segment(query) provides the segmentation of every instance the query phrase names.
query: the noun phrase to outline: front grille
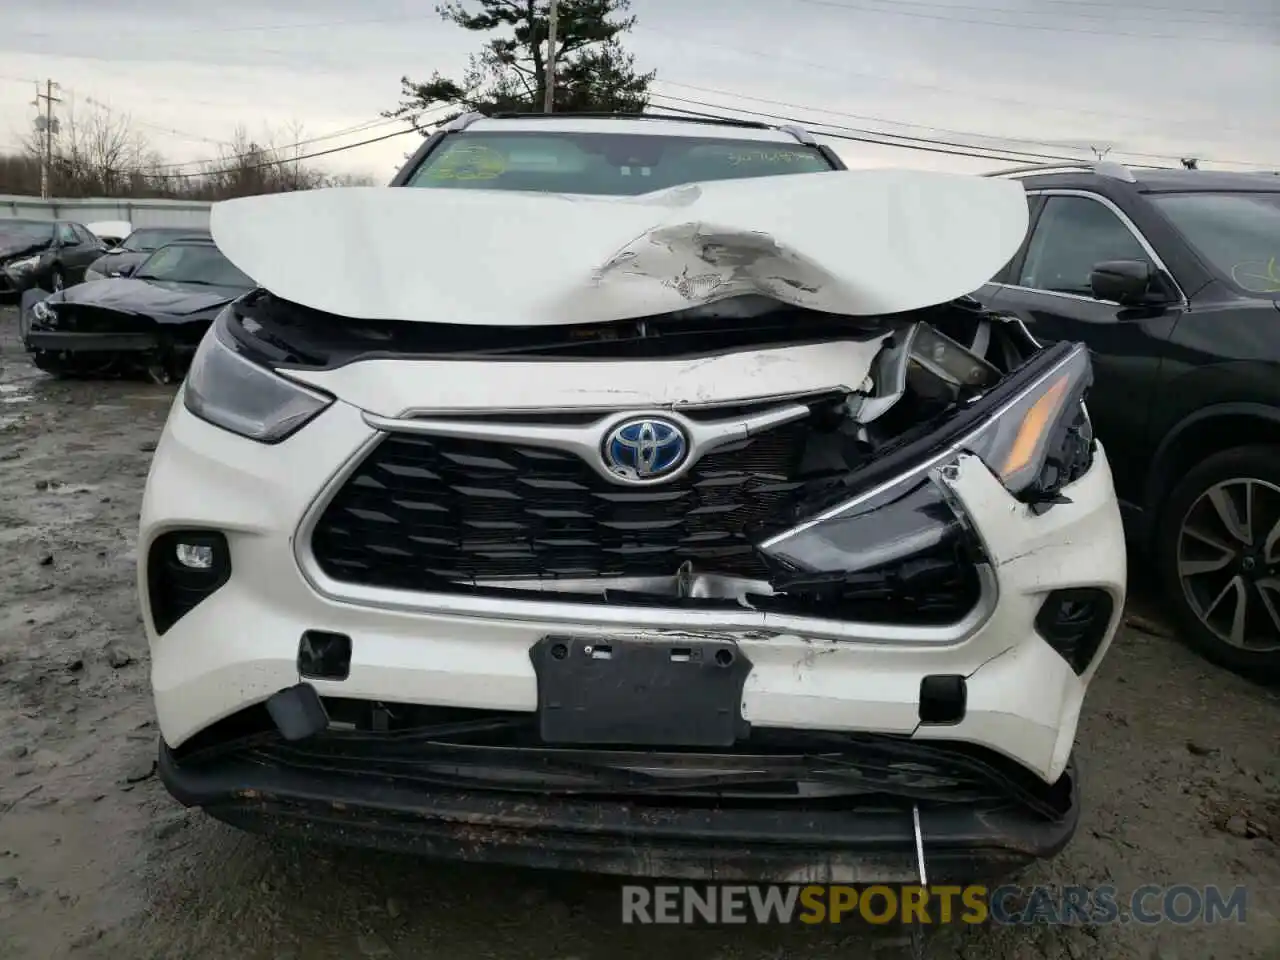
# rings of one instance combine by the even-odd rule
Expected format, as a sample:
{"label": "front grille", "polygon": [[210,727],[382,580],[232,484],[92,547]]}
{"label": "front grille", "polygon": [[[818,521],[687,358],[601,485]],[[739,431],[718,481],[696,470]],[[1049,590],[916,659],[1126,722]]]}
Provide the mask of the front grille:
{"label": "front grille", "polygon": [[577,455],[546,448],[518,447],[507,443],[432,436],[390,434],[377,445],[329,503],[312,532],[314,558],[329,577],[350,583],[406,589],[437,589],[449,582],[501,579],[672,575],[687,560],[698,570],[745,576],[766,576],[747,534],[757,524],[780,514],[799,486],[798,473],[810,427],[802,420],[709,453],[673,482],[642,489],[607,482]]}

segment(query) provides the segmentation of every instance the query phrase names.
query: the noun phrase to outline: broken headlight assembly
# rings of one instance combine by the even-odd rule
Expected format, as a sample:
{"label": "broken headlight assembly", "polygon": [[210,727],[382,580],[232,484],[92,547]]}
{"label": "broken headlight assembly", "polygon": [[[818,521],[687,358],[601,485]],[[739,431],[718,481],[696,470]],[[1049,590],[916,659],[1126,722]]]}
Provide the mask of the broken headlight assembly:
{"label": "broken headlight assembly", "polygon": [[962,443],[965,449],[980,457],[1011,493],[1033,506],[1058,500],[1062,488],[1084,475],[1092,464],[1094,445],[1092,429],[1083,400],[1093,380],[1087,348],[1079,344],[1047,374],[996,412],[991,421]]}
{"label": "broken headlight assembly", "polygon": [[187,410],[204,421],[245,438],[268,444],[278,443],[296,432],[333,402],[332,397],[289,380],[242,355],[226,329],[226,311],[214,323],[197,350],[186,378],[184,401]]}
{"label": "broken headlight assembly", "polygon": [[966,452],[981,459],[1010,492],[1036,511],[1061,498],[1063,487],[1086,473],[1093,460],[1093,437],[1082,399],[1092,379],[1087,349],[1077,345],[1046,373],[1011,397],[986,396],[974,403],[997,404],[981,423],[901,475],[760,543],[757,549],[779,573],[773,580],[777,592],[799,596],[828,595],[837,590],[839,597],[870,596],[898,603],[926,604],[958,583],[981,559],[981,543],[934,473]]}
{"label": "broken headlight assembly", "polygon": [[43,255],[40,254],[11,261],[5,265],[8,270],[16,274],[20,274],[30,272],[36,270],[39,266]]}

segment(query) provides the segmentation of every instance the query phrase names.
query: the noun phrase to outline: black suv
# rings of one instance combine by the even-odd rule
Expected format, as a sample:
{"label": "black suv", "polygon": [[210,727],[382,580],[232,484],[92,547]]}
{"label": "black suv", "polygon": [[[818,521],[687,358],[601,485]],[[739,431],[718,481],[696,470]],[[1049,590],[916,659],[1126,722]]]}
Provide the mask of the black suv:
{"label": "black suv", "polygon": [[992,175],[1019,178],[1028,193],[1031,228],[1016,258],[975,295],[989,308],[1018,315],[1040,342],[1083,341],[1091,348],[1096,379],[1088,404],[1097,435],[1107,450],[1136,555],[1152,563],[1184,634],[1215,661],[1248,674],[1280,674],[1280,175],[1136,169],[1101,162],[1077,166],[1021,168]]}

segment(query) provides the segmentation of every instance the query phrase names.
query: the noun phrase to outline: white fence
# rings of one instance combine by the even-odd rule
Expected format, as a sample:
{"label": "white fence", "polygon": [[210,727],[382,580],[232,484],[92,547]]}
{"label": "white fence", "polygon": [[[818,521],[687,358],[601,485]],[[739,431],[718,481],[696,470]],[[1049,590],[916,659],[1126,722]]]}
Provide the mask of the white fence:
{"label": "white fence", "polygon": [[35,197],[0,194],[0,218],[67,220],[84,224],[101,221],[128,221],[135,227],[157,227],[208,228],[210,203],[199,201],[156,199],[112,199],[108,198],[54,199],[45,200]]}

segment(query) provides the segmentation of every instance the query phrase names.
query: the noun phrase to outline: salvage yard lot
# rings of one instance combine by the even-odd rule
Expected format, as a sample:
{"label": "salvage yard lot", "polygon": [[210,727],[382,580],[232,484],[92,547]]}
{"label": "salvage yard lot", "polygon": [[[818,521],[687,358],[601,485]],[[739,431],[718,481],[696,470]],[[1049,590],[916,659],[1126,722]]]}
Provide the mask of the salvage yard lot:
{"label": "salvage yard lot", "polygon": [[[141,383],[59,383],[35,371],[17,346],[15,311],[0,307],[0,958],[281,958],[425,957],[620,960],[653,954],[727,960],[909,956],[897,930],[622,928],[617,882],[595,878],[476,867],[260,840],[180,810],[154,777],[155,734],[147,685],[147,656],[133,592],[137,512],[150,457],[173,391]],[[1088,699],[1079,737],[1086,811],[1079,833],[1062,857],[1033,869],[1022,883],[1115,884],[1123,893],[1143,884],[1249,887],[1246,923],[1186,928],[1133,924],[1073,929],[949,928],[930,939],[932,958],[1187,958],[1280,958],[1280,696],[1211,667],[1165,634],[1154,611],[1132,611]]]}

